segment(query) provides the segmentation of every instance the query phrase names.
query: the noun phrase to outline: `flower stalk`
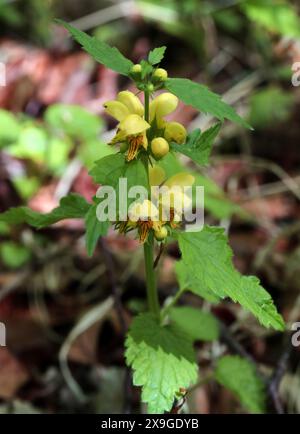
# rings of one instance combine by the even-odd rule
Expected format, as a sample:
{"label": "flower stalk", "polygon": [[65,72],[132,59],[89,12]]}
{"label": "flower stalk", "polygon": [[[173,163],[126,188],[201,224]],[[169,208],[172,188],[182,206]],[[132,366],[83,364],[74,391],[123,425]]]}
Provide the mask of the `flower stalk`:
{"label": "flower stalk", "polygon": [[[152,236],[149,237],[147,242],[144,243],[144,258],[146,277],[147,297],[149,310],[153,313],[159,318],[160,312],[160,306],[158,297],[156,272],[154,268],[154,241]],[[144,112],[145,121],[149,122],[150,95],[148,89],[144,93],[145,114]],[[149,192],[150,190],[150,180],[148,183]],[[148,166],[147,168],[147,172],[149,175]],[[147,167],[149,164],[147,161]]]}

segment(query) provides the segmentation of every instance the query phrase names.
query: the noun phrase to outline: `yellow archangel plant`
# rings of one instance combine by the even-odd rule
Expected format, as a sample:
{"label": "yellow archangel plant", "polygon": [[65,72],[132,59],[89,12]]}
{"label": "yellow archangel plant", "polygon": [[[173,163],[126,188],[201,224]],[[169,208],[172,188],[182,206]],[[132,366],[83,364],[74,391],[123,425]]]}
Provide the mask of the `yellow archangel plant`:
{"label": "yellow archangel plant", "polygon": [[[255,315],[264,326],[284,330],[284,323],[270,296],[256,277],[240,275],[232,263],[232,253],[223,229],[206,225],[200,232],[183,231],[183,208],[192,206],[192,200],[185,189],[195,184],[196,177],[179,169],[183,166],[176,158],[175,153],[183,154],[196,164],[207,165],[213,143],[220,130],[222,122],[227,119],[249,129],[248,123],[217,95],[203,85],[184,78],[169,78],[166,70],[159,67],[167,47],[160,47],[150,51],[148,58],[135,65],[115,48],[94,38],[64,22],[59,21],[95,60],[134,82],[138,94],[126,90],[118,93],[116,99],[105,103],[105,112],[117,120],[117,131],[110,144],[119,146],[119,152],[105,156],[96,162],[90,173],[95,183],[112,188],[115,193],[118,180],[124,176],[131,185],[143,184],[149,194],[154,186],[154,194],[125,206],[124,219],[115,217],[104,221],[97,218],[98,196],[90,203],[79,195],[73,193],[63,198],[58,207],[48,214],[40,214],[27,207],[19,207],[0,214],[0,220],[10,225],[26,223],[38,228],[45,227],[63,219],[84,218],[87,252],[92,255],[97,246],[98,238],[106,235],[110,224],[115,225],[123,234],[134,230],[143,245],[147,293],[148,311],[135,316],[126,337],[126,362],[133,370],[133,384],[142,387],[141,400],[147,404],[149,413],[162,413],[171,411],[190,386],[198,382],[198,366],[193,347],[193,340],[217,340],[219,336],[218,324],[212,314],[191,306],[174,306],[182,294],[188,290],[210,302],[215,302],[226,296],[238,302]],[[238,395],[249,410],[264,412],[264,402],[261,392],[264,386],[247,360],[240,359],[228,360],[225,355],[217,360],[212,377]],[[163,301],[163,294],[158,295],[156,266],[159,262],[165,244],[169,237],[178,242],[181,258],[175,265],[178,288],[175,293]],[[196,130],[188,135],[184,126],[167,118],[177,109],[179,99],[186,104],[219,120],[205,131]],[[251,389],[238,387],[236,376],[242,384],[251,385]],[[159,253],[154,261],[154,252]]]}

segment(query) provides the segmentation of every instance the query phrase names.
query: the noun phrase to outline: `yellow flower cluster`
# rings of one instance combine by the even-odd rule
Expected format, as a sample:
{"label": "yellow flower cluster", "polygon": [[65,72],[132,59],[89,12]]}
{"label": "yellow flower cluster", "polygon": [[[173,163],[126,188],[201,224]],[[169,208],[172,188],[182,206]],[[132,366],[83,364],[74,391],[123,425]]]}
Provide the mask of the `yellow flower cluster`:
{"label": "yellow flower cluster", "polygon": [[[178,98],[169,92],[162,93],[150,103],[146,120],[145,116],[145,109],[139,98],[130,91],[123,91],[117,94],[117,99],[104,103],[105,111],[119,122],[116,134],[110,144],[120,144],[120,152],[126,152],[126,158],[128,162],[136,158],[140,152],[145,152],[157,160],[165,156],[170,150],[169,143],[174,142],[181,144],[185,143],[187,135],[185,127],[177,122],[169,122],[164,118],[175,111],[178,105]],[[129,208],[127,221],[117,223],[116,227],[123,233],[137,229],[141,243],[146,241],[151,230],[158,241],[163,241],[168,235],[168,229],[176,227],[182,221],[182,213],[184,206],[189,205],[192,200],[179,189],[182,187],[191,186],[195,179],[190,175],[183,173],[178,174],[167,180],[164,171],[158,166],[149,167],[149,176],[150,186],[164,187],[163,192],[160,192],[154,203],[147,199],[142,202],[135,202]],[[165,76],[164,70],[158,70],[157,74]]]}
{"label": "yellow flower cluster", "polygon": [[118,143],[122,145],[121,149],[125,149],[127,161],[132,161],[142,149],[149,152],[148,143],[148,137],[152,137],[150,149],[152,155],[155,159],[159,159],[166,155],[169,151],[169,142],[173,141],[180,144],[185,143],[187,134],[185,127],[177,122],[167,122],[164,118],[171,113],[175,111],[178,105],[178,98],[174,95],[170,93],[163,93],[156,97],[150,104],[148,121],[145,120],[144,115],[145,111],[143,105],[138,97],[130,91],[122,91],[117,96],[116,100],[109,101],[104,104],[105,111],[119,122],[117,132],[110,144],[116,144]]}
{"label": "yellow flower cluster", "polygon": [[147,199],[141,202],[134,202],[129,208],[127,221],[117,225],[117,227],[121,233],[125,233],[134,229],[138,229],[139,238],[141,242],[145,242],[151,230],[152,230],[157,241],[163,241],[168,235],[168,228],[174,228],[182,221],[182,214],[184,207],[191,207],[191,198],[185,194],[183,187],[189,187],[193,185],[194,181],[194,177],[187,173],[182,172],[175,175],[168,179],[166,179],[164,170],[157,165],[149,168],[149,178],[151,187],[165,187],[155,200],[155,204],[151,201]]}

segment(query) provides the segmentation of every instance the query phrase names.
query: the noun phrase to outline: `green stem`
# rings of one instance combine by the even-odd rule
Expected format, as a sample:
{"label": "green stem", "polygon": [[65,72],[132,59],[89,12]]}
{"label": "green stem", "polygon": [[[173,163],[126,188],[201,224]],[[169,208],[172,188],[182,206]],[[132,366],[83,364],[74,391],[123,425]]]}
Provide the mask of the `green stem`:
{"label": "green stem", "polygon": [[[147,242],[144,243],[144,256],[146,276],[147,294],[148,304],[149,310],[153,313],[159,318],[160,310],[160,306],[158,297],[157,284],[156,273],[154,269],[154,256],[153,252],[154,248],[154,242],[153,237],[149,234]],[[145,103],[145,120],[149,123],[149,111],[150,95],[148,91],[145,91],[144,95]],[[149,194],[150,192],[150,182],[149,184]],[[148,171],[148,162],[147,164],[147,173]]]}
{"label": "green stem", "polygon": [[145,111],[145,121],[148,122],[149,122],[149,109],[150,99],[150,95],[148,91],[145,91],[144,94]]}
{"label": "green stem", "polygon": [[186,290],[179,290],[174,296],[170,302],[169,304],[162,309],[161,316],[161,320],[163,321],[167,315],[170,309],[176,305],[179,299],[185,291]]}
{"label": "green stem", "polygon": [[158,298],[157,287],[156,273],[153,267],[154,260],[153,255],[153,240],[150,240],[150,236],[148,241],[144,243],[144,255],[146,275],[147,293],[148,304],[149,310],[153,313],[158,317],[160,312],[160,307]]}

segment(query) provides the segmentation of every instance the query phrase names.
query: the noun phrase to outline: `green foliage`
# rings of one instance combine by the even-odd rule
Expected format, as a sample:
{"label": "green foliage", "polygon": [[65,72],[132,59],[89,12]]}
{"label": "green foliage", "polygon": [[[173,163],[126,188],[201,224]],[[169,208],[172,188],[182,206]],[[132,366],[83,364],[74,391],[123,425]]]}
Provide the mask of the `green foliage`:
{"label": "green foliage", "polygon": [[92,256],[96,247],[98,241],[101,236],[106,236],[110,223],[109,221],[102,222],[98,220],[96,214],[97,204],[93,204],[90,208],[85,217],[86,239],[86,245],[88,256]]}
{"label": "green foliage", "polygon": [[257,128],[261,128],[269,126],[275,123],[286,121],[290,115],[294,100],[294,95],[290,93],[286,92],[275,86],[273,86],[262,90],[253,95],[250,100],[250,121],[253,126]]}
{"label": "green foliage", "polygon": [[141,77],[143,80],[149,75],[153,72],[153,66],[147,61],[143,59],[140,63],[141,67]]}
{"label": "green foliage", "polygon": [[178,233],[179,246],[182,253],[182,260],[189,273],[196,279],[199,286],[223,298],[225,294],[234,301],[239,303],[245,308],[252,312],[265,327],[272,327],[277,330],[284,330],[284,323],[282,318],[276,309],[270,296],[259,283],[257,278],[250,276],[241,276],[239,272],[235,269],[232,263],[232,253],[223,229],[219,228],[205,226],[202,231],[197,233],[187,232]]}
{"label": "green foliage", "polygon": [[213,12],[213,17],[217,24],[221,27],[226,31],[233,34],[238,32],[242,30],[244,25],[245,25],[243,17],[238,12],[238,11],[232,8],[227,8],[229,9],[225,9],[217,10],[214,14]]}
{"label": "green foliage", "polygon": [[0,235],[8,235],[10,233],[10,229],[8,224],[4,222],[0,221]]}
{"label": "green foliage", "polygon": [[18,268],[26,264],[31,258],[31,254],[30,250],[26,247],[11,241],[1,243],[0,248],[0,256],[3,263],[8,267],[14,269]]}
{"label": "green foliage", "polygon": [[22,176],[20,177],[16,177],[12,179],[14,186],[18,192],[22,199],[27,200],[31,198],[38,190],[40,186],[39,178],[35,177],[30,177]]}
{"label": "green foliage", "polygon": [[206,165],[208,162],[212,147],[213,143],[219,132],[221,128],[221,124],[218,123],[202,133],[199,129],[193,131],[188,138],[186,143],[181,145],[176,143],[171,143],[171,148],[175,151],[179,152],[189,157],[194,161],[200,165]]}
{"label": "green foliage", "polygon": [[42,228],[53,224],[61,220],[72,218],[84,218],[86,214],[89,210],[90,206],[83,197],[77,194],[72,193],[61,199],[59,206],[49,213],[45,214],[38,213],[27,207],[12,208],[4,213],[0,214],[0,221],[12,224],[21,224],[25,223],[37,228]]}
{"label": "green foliage", "polygon": [[187,79],[179,78],[168,78],[165,83],[166,88],[184,102],[185,104],[190,105],[196,109],[205,113],[209,113],[221,121],[227,119],[240,125],[247,128],[251,128],[247,122],[238,115],[232,107],[224,102],[219,95],[216,94],[211,91],[205,86]]}
{"label": "green foliage", "polygon": [[44,129],[40,126],[38,126],[33,123],[29,122],[22,125],[18,139],[15,143],[8,148],[8,152],[12,155],[18,158],[31,159],[39,164],[45,160],[47,149],[47,135]]}
{"label": "green foliage", "polygon": [[[145,240],[144,248],[148,301],[150,312],[141,314],[133,320],[126,341],[126,362],[134,370],[133,383],[142,387],[142,401],[148,404],[149,413],[162,413],[171,410],[175,399],[187,388],[197,380],[197,368],[193,346],[193,340],[213,341],[219,338],[219,323],[211,314],[188,306],[182,307],[167,306],[160,316],[153,262],[154,233],[157,240],[164,238],[151,223],[144,224],[139,216],[137,227],[141,240]],[[13,129],[15,119],[0,111],[0,128],[3,122],[3,130],[0,134],[0,146],[9,144],[9,152],[17,157],[30,159],[49,168],[55,173],[65,167],[71,150],[75,150],[86,166],[90,168],[94,159],[98,157],[89,174],[98,185],[114,187],[117,206],[131,187],[142,186],[149,189],[148,170],[152,154],[140,148],[140,139],[129,137],[142,132],[135,129],[119,127],[131,140],[130,145],[138,147],[137,158],[129,162],[124,153],[115,153],[112,147],[103,144],[97,139],[103,124],[98,117],[77,106],[55,104],[44,113],[48,129],[39,124],[27,121],[18,128]],[[182,258],[175,265],[179,288],[178,297],[187,289],[213,303],[228,296],[253,313],[264,326],[284,330],[284,324],[270,296],[255,277],[242,275],[233,267],[232,252],[222,229],[205,226],[203,230],[198,233],[173,231],[179,242]],[[0,224],[29,224],[37,228],[43,228],[64,219],[75,218],[84,219],[86,232],[86,246],[88,255],[92,256],[100,236],[106,235],[110,224],[118,223],[118,217],[101,223],[97,217],[97,207],[101,201],[97,196],[91,204],[78,194],[70,194],[61,200],[59,206],[47,214],[40,214],[27,207],[13,208],[0,215]],[[242,403],[251,410],[261,411],[263,407],[262,388],[251,365],[237,358],[222,358],[217,364],[216,379],[238,395]],[[222,122],[227,119],[245,127],[251,128],[238,114],[217,95],[204,86],[185,79],[166,79],[165,88],[174,94],[186,104],[215,117]],[[171,143],[171,151],[158,163],[168,177],[185,170],[172,151],[184,154],[200,165],[206,165],[215,139],[221,128],[221,123],[217,123],[203,133],[199,130],[194,131],[183,145]],[[117,50],[58,19],[59,24],[63,25],[95,60],[121,74],[130,77],[133,64]],[[72,377],[66,362],[71,343],[99,315],[103,317],[110,311],[113,303],[110,297],[105,303],[84,318],[79,328],[72,331],[60,353],[60,360],[63,373],[70,386],[80,399],[84,399],[82,392]],[[206,189],[206,205],[216,217],[223,218],[241,212],[237,206],[229,202],[216,184],[198,173],[194,173],[196,186],[202,183]],[[156,65],[163,59],[166,47],[159,47],[150,52],[147,60],[141,60],[141,74],[136,72],[138,90],[144,90],[146,103],[154,90],[163,87],[162,83],[151,82],[151,75]],[[20,266],[28,260],[28,252],[21,246],[10,243],[2,243],[0,251],[2,260],[10,267]],[[24,198],[30,197],[32,186],[28,177],[21,186],[19,181],[14,181]],[[148,132],[149,142],[164,130],[156,132],[158,123],[153,122]],[[127,191],[120,191],[119,181],[122,177],[127,180]],[[184,10],[188,15],[196,4],[194,0],[185,5]],[[128,207],[135,198],[128,198]],[[147,105],[145,113],[150,112]],[[128,225],[124,231],[133,227]],[[172,225],[169,220],[169,232]]]}
{"label": "green foliage", "polygon": [[219,327],[218,322],[214,316],[211,313],[202,311],[202,310],[187,306],[182,307],[175,307],[170,310],[169,314],[171,321],[175,324],[181,329],[191,338],[195,341],[199,340],[204,341],[213,341],[219,339]]}
{"label": "green foliage", "polygon": [[[135,160],[130,163],[126,162],[124,154],[119,153],[115,155],[109,155],[96,162],[94,167],[90,172],[91,175],[96,183],[102,185],[110,186],[115,189],[117,197],[119,196],[119,178],[127,178],[127,192],[131,187],[138,186],[144,186],[146,189],[148,185],[148,176],[144,165],[141,160]],[[134,200],[128,200],[128,205]]]}
{"label": "green foliage", "polygon": [[102,120],[97,116],[89,112],[80,106],[63,104],[61,103],[52,105],[46,110],[44,119],[56,133],[61,133],[72,138],[73,140],[82,141],[93,139],[98,136],[102,128]]}
{"label": "green foliage", "polygon": [[260,24],[268,30],[272,32],[278,33],[284,36],[295,37],[300,37],[300,20],[295,8],[287,2],[280,0],[248,0],[241,6],[248,18],[256,24]]}
{"label": "green foliage", "polygon": [[195,362],[195,357],[192,345],[192,341],[188,339],[187,335],[174,325],[161,326],[152,314],[148,313],[140,315],[134,319],[129,331],[126,342],[126,360],[128,365],[134,370],[133,381],[135,386],[142,386],[142,401],[148,404],[148,409],[149,413],[162,413],[171,409],[174,401],[175,395],[179,392],[180,388],[186,388],[196,381],[197,377],[197,366]]}
{"label": "green foliage", "polygon": [[92,169],[94,165],[95,161],[99,160],[104,157],[110,155],[115,154],[116,152],[115,147],[105,144],[98,140],[94,139],[83,143],[78,150],[78,155],[81,161],[88,170]]}
{"label": "green foliage", "polygon": [[17,140],[19,132],[19,124],[17,120],[13,114],[3,109],[0,109],[0,149],[3,147],[8,145],[12,143],[16,140]]}
{"label": "green foliage", "polygon": [[166,46],[162,46],[162,47],[155,48],[154,50],[150,51],[148,56],[148,60],[151,65],[154,65],[159,64],[164,57],[165,52],[167,47]]}
{"label": "green foliage", "polygon": [[219,383],[233,392],[247,410],[252,413],[264,413],[265,409],[265,402],[266,400],[264,384],[258,375],[253,364],[247,360],[237,356],[224,356],[218,360],[215,373],[216,378]]}
{"label": "green foliage", "polygon": [[189,290],[199,296],[212,303],[217,303],[220,299],[220,297],[211,291],[207,289],[200,284],[198,278],[191,274],[189,268],[188,270],[183,261],[178,261],[175,265],[175,270],[177,279],[179,286],[180,291],[185,291]]}
{"label": "green foliage", "polygon": [[115,71],[122,75],[129,76],[130,71],[133,65],[131,61],[122,55],[118,49],[98,40],[79,30],[67,23],[62,20],[57,19],[56,22],[61,25],[65,27],[71,34],[74,38],[83,48],[86,51],[98,62]]}

